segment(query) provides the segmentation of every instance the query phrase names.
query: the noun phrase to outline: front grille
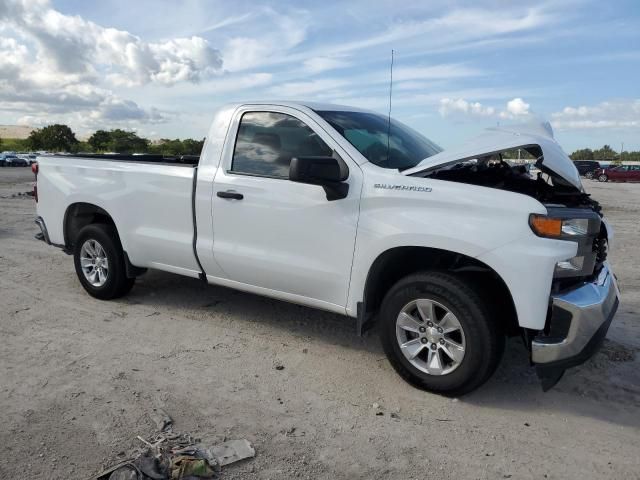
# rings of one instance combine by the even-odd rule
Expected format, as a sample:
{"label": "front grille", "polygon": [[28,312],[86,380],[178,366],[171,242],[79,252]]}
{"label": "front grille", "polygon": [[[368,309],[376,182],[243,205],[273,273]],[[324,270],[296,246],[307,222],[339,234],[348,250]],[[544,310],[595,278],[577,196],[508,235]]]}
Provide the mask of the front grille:
{"label": "front grille", "polygon": [[593,244],[593,251],[596,255],[595,273],[599,272],[600,269],[607,258],[608,252],[608,241],[606,232],[606,228],[602,225],[599,235],[594,239]]}

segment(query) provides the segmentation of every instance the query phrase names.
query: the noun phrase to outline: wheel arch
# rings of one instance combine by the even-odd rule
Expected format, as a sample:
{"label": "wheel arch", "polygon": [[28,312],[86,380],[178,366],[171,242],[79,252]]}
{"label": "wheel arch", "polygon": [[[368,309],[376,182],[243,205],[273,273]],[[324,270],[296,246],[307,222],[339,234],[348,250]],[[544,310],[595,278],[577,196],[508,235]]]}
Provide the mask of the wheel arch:
{"label": "wheel arch", "polygon": [[358,327],[359,333],[367,329],[374,323],[384,297],[389,290],[397,281],[406,276],[419,271],[440,270],[456,274],[470,281],[488,303],[499,317],[499,323],[508,335],[517,335],[520,331],[516,309],[510,290],[500,275],[488,265],[470,256],[457,252],[435,248],[415,246],[397,246],[380,253],[370,267],[366,278],[362,300],[358,305]]}
{"label": "wheel arch", "polygon": [[69,205],[65,212],[63,222],[63,234],[65,249],[68,253],[73,252],[76,239],[79,233],[85,226],[93,224],[105,224],[110,225],[114,228],[117,239],[121,246],[124,254],[127,277],[132,278],[139,276],[146,272],[146,269],[134,266],[130,261],[125,247],[122,242],[118,227],[112,216],[103,208],[97,205],[86,202],[76,202]]}
{"label": "wheel arch", "polygon": [[77,237],[81,229],[87,225],[98,223],[108,224],[113,226],[118,232],[115,222],[109,213],[104,209],[94,204],[85,202],[77,202],[69,205],[65,212],[63,222],[63,234],[65,247],[68,251],[72,251]]}

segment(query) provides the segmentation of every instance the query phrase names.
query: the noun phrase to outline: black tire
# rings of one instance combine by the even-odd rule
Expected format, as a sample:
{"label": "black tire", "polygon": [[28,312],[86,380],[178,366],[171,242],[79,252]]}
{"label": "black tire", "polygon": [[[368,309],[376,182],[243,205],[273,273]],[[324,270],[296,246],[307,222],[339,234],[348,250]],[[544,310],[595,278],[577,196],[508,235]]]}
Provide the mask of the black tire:
{"label": "black tire", "polygon": [[[124,253],[115,227],[105,224],[90,224],[81,229],[75,242],[74,249],[74,264],[79,281],[87,292],[93,297],[104,300],[119,298],[129,293],[135,282],[135,278],[127,278],[126,271]],[[108,263],[108,270],[105,283],[100,286],[95,286],[86,278],[81,265],[81,254],[82,246],[89,240],[93,240],[99,243],[103,249]]]}
{"label": "black tire", "polygon": [[585,174],[585,178],[587,179],[591,179],[589,180],[593,179],[593,172],[588,172]]}
{"label": "black tire", "polygon": [[608,180],[608,176],[606,174],[602,174],[598,176],[598,181],[601,182],[607,182]]}
{"label": "black tire", "polygon": [[[505,346],[505,336],[500,325],[495,323],[485,303],[471,284],[452,274],[441,272],[423,272],[404,277],[389,290],[383,301],[380,313],[380,333],[382,345],[391,364],[401,377],[411,384],[421,389],[449,396],[458,396],[475,390],[491,377],[499,363]],[[455,315],[464,332],[466,343],[464,356],[456,369],[444,375],[432,375],[421,370],[412,364],[402,353],[396,334],[396,322],[400,313],[405,306],[417,299],[428,299],[439,303]]]}

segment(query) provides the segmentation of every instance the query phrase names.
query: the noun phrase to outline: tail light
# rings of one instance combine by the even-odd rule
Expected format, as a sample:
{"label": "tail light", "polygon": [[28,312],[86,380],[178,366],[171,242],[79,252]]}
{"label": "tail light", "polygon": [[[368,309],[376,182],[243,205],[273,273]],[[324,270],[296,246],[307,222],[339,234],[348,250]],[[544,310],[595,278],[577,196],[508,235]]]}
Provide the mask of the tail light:
{"label": "tail light", "polygon": [[37,176],[39,168],[38,167],[38,163],[36,162],[31,165],[31,169],[34,174],[35,175]]}

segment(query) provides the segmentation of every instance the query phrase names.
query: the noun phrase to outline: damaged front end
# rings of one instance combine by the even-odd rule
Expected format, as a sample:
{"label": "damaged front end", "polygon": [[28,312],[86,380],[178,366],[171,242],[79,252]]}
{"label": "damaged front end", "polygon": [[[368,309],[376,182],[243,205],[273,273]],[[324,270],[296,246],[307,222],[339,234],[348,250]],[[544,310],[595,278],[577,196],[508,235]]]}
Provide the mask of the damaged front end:
{"label": "damaged front end", "polygon": [[[454,149],[446,150],[426,159],[416,167],[401,173],[407,175],[463,183],[514,192],[535,198],[547,208],[547,215],[530,215],[530,226],[537,236],[577,243],[576,256],[557,263],[550,288],[549,305],[545,326],[542,330],[524,330],[524,337],[545,391],[554,386],[567,368],[581,364],[593,355],[602,343],[619,303],[619,292],[615,277],[606,260],[608,247],[612,233],[602,216],[601,206],[584,191],[577,169],[555,140],[550,125],[545,124],[521,128],[496,128]],[[529,164],[510,163],[504,157],[505,152],[516,149],[527,153],[533,158]],[[539,170],[533,174],[531,166]]]}
{"label": "damaged front end", "polygon": [[[547,205],[558,205],[575,208],[589,208],[599,213],[600,207],[584,190],[577,169],[555,140],[551,128],[547,123],[539,126],[527,126],[520,129],[496,128],[490,129],[484,134],[453,149],[443,151],[426,159],[417,166],[401,173],[406,175],[464,183],[515,192],[530,196]],[[525,163],[511,163],[504,158],[504,153],[518,149],[531,157],[532,161]],[[531,173],[533,167],[539,171],[535,174]]]}

